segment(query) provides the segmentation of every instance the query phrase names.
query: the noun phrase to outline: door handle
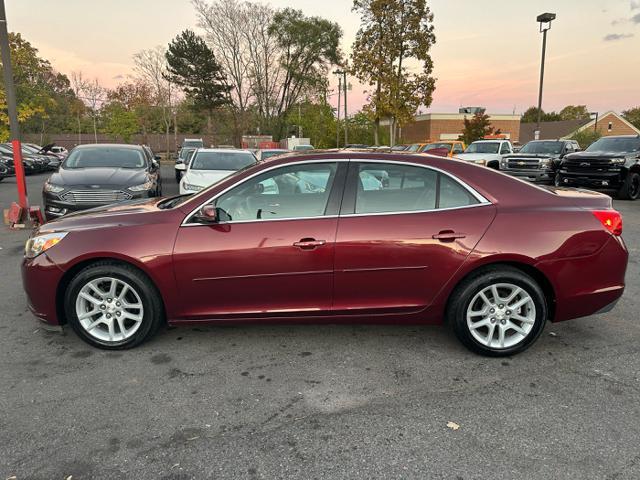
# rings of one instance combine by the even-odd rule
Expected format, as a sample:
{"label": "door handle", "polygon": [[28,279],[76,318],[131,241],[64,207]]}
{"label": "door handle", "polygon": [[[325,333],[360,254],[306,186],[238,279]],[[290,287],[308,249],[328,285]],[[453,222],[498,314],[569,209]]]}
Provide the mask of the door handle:
{"label": "door handle", "polygon": [[293,246],[306,250],[314,249],[325,244],[327,242],[324,240],[316,240],[312,238],[304,238],[299,241],[293,243]]}
{"label": "door handle", "polygon": [[466,238],[466,234],[462,233],[457,233],[452,230],[445,230],[433,235],[432,234],[432,238],[444,242],[450,242],[459,239]]}

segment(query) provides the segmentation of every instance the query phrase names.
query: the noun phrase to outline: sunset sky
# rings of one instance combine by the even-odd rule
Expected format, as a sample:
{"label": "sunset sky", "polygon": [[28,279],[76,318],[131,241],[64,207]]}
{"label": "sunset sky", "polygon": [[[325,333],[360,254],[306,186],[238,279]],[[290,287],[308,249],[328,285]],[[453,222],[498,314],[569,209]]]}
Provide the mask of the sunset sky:
{"label": "sunset sky", "polygon": [[[545,85],[544,110],[555,110],[567,104],[586,104],[591,111],[621,110],[640,104],[640,0],[494,0],[489,2],[474,0],[431,0],[430,4],[435,16],[437,42],[432,51],[438,81],[433,103],[428,112],[454,112],[461,106],[485,106],[491,113],[520,113],[537,101],[541,38],[535,16],[546,11],[556,12],[557,18],[549,34]],[[9,30],[21,32],[56,69],[67,74],[80,69],[86,77],[97,77],[104,85],[112,87],[132,73],[132,55],[140,50],[166,44],[184,28],[195,28],[196,17],[189,0],[6,0]],[[292,7],[304,10],[306,14],[323,16],[339,23],[344,30],[343,49],[349,51],[359,25],[359,17],[351,12],[351,0],[270,0],[274,7]],[[354,84],[350,100],[350,111],[356,111],[365,100],[362,88]]]}

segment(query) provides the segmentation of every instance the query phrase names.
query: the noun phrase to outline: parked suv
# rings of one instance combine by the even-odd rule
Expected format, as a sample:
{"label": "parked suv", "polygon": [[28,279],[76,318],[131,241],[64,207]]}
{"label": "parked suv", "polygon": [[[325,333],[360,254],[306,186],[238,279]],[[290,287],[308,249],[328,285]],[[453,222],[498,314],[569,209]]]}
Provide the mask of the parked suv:
{"label": "parked suv", "polygon": [[640,135],[635,136],[615,136],[603,137],[588,147],[584,152],[574,153],[566,156],[561,163],[559,172],[556,178],[556,185],[586,187],[593,189],[616,192],[619,199],[634,200],[640,198]]}
{"label": "parked suv", "polygon": [[500,163],[500,169],[508,174],[534,182],[549,183],[553,183],[562,158],[567,154],[574,153],[581,150],[579,144],[574,140],[538,140],[529,142],[522,147],[518,153],[503,157]]}

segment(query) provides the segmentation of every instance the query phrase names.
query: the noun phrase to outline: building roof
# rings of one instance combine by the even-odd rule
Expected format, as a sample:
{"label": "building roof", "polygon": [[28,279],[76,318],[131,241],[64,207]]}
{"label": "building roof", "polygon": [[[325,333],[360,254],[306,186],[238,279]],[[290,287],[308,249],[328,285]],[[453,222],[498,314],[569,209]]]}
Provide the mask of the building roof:
{"label": "building roof", "polygon": [[[559,139],[569,136],[582,127],[590,122],[590,119],[583,119],[579,120],[554,121],[550,122],[541,122],[540,127],[540,140]],[[535,130],[537,129],[537,125],[534,121],[533,123],[522,123],[520,129],[520,134],[519,139],[520,143],[524,144],[535,139]]]}

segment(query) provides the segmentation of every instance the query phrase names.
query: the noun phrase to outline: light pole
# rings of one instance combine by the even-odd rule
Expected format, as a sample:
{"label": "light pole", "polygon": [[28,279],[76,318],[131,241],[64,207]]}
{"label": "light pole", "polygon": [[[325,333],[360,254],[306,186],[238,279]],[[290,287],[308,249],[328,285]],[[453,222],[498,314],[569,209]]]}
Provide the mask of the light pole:
{"label": "light pole", "polygon": [[597,131],[599,112],[590,112],[590,117],[594,117],[595,118],[594,127],[594,132],[598,132]]}
{"label": "light pole", "polygon": [[543,33],[543,39],[542,52],[540,76],[538,102],[537,123],[537,127],[535,135],[535,139],[538,140],[540,135],[540,128],[542,108],[542,100],[543,88],[544,74],[546,50],[547,33],[551,26],[551,22],[556,19],[556,13],[544,13],[537,16],[537,21],[540,25],[540,32]]}
{"label": "light pole", "polygon": [[22,157],[19,125],[18,121],[15,90],[14,85],[7,26],[6,15],[4,0],[0,0],[0,47],[5,89],[7,107],[9,120],[15,171],[18,192],[19,206],[26,212],[28,208],[28,202]]}

